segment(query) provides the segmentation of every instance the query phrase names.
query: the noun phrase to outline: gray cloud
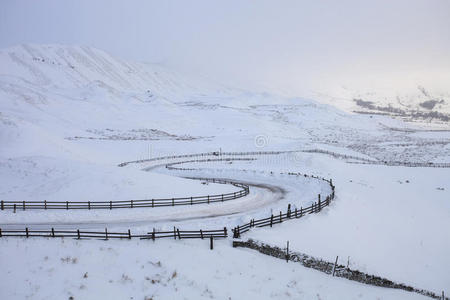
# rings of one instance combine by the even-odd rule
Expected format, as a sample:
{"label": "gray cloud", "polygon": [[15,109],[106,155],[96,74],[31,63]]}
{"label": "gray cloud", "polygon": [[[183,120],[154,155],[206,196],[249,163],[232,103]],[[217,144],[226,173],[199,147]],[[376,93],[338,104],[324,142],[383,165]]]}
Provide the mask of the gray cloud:
{"label": "gray cloud", "polygon": [[56,43],[79,44],[94,46],[128,59],[165,63],[181,68],[214,75],[220,78],[235,78],[244,82],[265,82],[281,88],[294,89],[326,82],[338,82],[346,78],[355,82],[365,76],[369,82],[380,79],[399,80],[422,80],[445,82],[449,79],[450,69],[450,1],[442,0],[318,1],[92,1],[3,1],[0,5],[0,48],[22,43]]}

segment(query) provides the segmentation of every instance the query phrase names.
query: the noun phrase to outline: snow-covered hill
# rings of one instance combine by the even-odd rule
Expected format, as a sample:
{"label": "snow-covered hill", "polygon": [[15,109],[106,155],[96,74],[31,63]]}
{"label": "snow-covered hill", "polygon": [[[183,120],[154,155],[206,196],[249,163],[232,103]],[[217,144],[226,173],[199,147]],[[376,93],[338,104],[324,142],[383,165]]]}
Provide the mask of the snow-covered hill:
{"label": "snow-covered hill", "polygon": [[[79,94],[70,96],[76,100],[85,100],[96,95],[88,92],[97,89],[102,90],[110,97],[115,98],[122,97],[120,93],[126,91],[140,93],[146,92],[146,97],[137,99],[145,102],[153,96],[170,95],[180,95],[180,91],[184,92],[199,93],[204,90],[205,86],[200,89],[195,89],[199,82],[194,83],[185,78],[181,81],[177,74],[160,68],[156,64],[149,67],[145,64],[128,62],[114,57],[103,51],[91,47],[56,45],[23,45],[0,50],[0,58],[2,83],[3,91],[7,92],[8,82],[11,93],[18,92],[13,88],[26,85],[40,87],[42,91],[57,90],[62,90],[69,93],[76,89]],[[34,101],[45,103],[46,97],[43,97]]]}
{"label": "snow-covered hill", "polygon": [[[271,211],[285,210],[288,200],[299,205],[320,193],[320,187],[308,182],[289,181],[282,173],[293,171],[331,177],[337,184],[337,205],[330,207],[319,217],[303,222],[314,239],[297,241],[292,247],[302,247],[327,259],[351,255],[355,267],[438,292],[448,281],[444,274],[448,269],[448,240],[438,235],[428,236],[436,228],[448,228],[448,169],[395,168],[395,173],[389,167],[351,164],[315,153],[315,148],[377,161],[420,162],[450,162],[450,132],[373,114],[349,114],[358,103],[371,110],[370,105],[385,107],[387,102],[376,95],[352,92],[311,94],[309,98],[289,97],[221,85],[207,78],[189,76],[158,65],[123,61],[95,48],[63,45],[24,45],[0,50],[0,200],[96,200],[134,198],[171,197],[230,192],[234,188],[215,184],[205,184],[172,175],[186,176],[147,165],[117,167],[122,162],[168,155],[215,151],[312,150],[306,153],[264,157],[255,161],[209,163],[192,176],[229,177],[259,184],[279,186],[287,191],[282,200],[270,199],[271,195],[252,187],[251,198],[242,199],[256,206],[242,206],[238,213],[223,217],[194,219],[185,222],[181,225],[195,229],[199,226],[227,226],[234,222],[265,216]],[[377,288],[373,291],[351,283],[336,296],[334,291],[316,291],[316,285],[328,285],[328,277],[314,280],[313,289],[305,286],[286,289],[296,295],[323,295],[341,298],[353,294],[368,298],[375,295],[397,298],[395,293]],[[447,110],[447,94],[435,94],[423,89],[421,98],[411,97],[404,103],[411,112],[421,103],[425,111]],[[0,218],[0,223],[13,222],[17,226],[32,219],[40,223],[53,218],[48,215],[26,211]],[[86,217],[106,220],[120,227],[114,220],[124,219],[128,225],[135,221],[136,213],[130,209],[126,214],[116,211]],[[217,245],[234,261],[228,276],[245,273],[241,258],[225,243]],[[138,229],[145,231],[152,220],[158,219],[158,226],[172,227],[175,220],[161,217],[150,219],[146,211],[141,211]],[[267,282],[273,276],[258,259],[250,265]],[[398,271],[400,267],[421,259],[424,252],[429,262],[414,265],[415,273]],[[175,269],[192,277],[195,283],[205,281],[198,273],[185,271],[190,267],[181,263]],[[151,290],[146,279],[135,278],[135,286],[146,286],[136,294],[140,297]],[[191,215],[213,213],[222,206],[205,208],[200,206]],[[76,221],[78,214],[53,214],[54,219]],[[427,210],[426,218],[438,217],[435,223],[416,217],[424,206]],[[186,258],[196,253],[196,244],[186,244]],[[279,298],[281,294],[268,295],[272,287],[264,287],[265,299]],[[3,243],[2,249],[21,249],[21,244]],[[238,295],[239,291],[230,294],[219,287],[214,289],[215,295]],[[161,259],[167,259],[165,244],[156,250]],[[285,230],[298,233],[299,223],[292,222]],[[291,238],[281,235],[264,237],[274,242]],[[84,291],[72,291],[70,287],[63,287],[64,293],[83,295]],[[394,227],[403,240],[396,249],[398,237],[390,233]],[[261,291],[261,283],[252,281],[252,289]],[[383,213],[384,227],[375,226]],[[394,256],[388,260],[383,259],[385,251]],[[182,215],[187,211],[181,209],[170,213]],[[373,241],[384,250],[374,251]],[[189,289],[182,279],[180,290]],[[281,277],[276,285],[287,284]],[[345,102],[332,102],[342,96]],[[91,272],[106,272],[100,267]],[[18,279],[23,277],[21,273],[13,272]],[[114,276],[122,276],[115,267]],[[123,287],[115,284],[115,292]],[[249,298],[258,294],[251,290]],[[399,293],[400,297],[407,298],[408,294]],[[353,247],[357,238],[360,247]],[[151,172],[140,171],[146,166]],[[10,287],[7,295],[15,294]],[[15,263],[10,263],[7,268],[14,268]],[[304,270],[307,279],[312,274]]]}
{"label": "snow-covered hill", "polygon": [[[289,98],[276,95],[226,87],[204,78],[194,77],[172,71],[158,65],[128,62],[115,58],[103,51],[88,47],[57,45],[23,45],[0,51],[0,144],[0,156],[8,159],[40,156],[112,164],[160,154],[210,150],[214,151],[221,147],[231,150],[253,150],[262,145],[255,145],[255,138],[262,135],[264,143],[263,147],[273,149],[292,149],[321,147],[342,148],[381,159],[442,161],[448,148],[440,149],[436,138],[413,137],[414,131],[407,134],[401,131],[406,125],[400,122],[380,117],[373,119],[363,115],[352,115],[339,110],[332,106],[301,98]],[[405,141],[421,147],[410,147],[407,153],[392,144],[393,141]],[[172,147],[179,143],[186,144],[188,148]],[[392,128],[401,130],[393,133]]]}
{"label": "snow-covered hill", "polygon": [[[442,149],[442,138],[414,136],[416,130],[412,127],[388,118],[349,114],[331,106],[303,98],[293,98],[227,87],[204,78],[188,76],[168,69],[158,65],[128,62],[115,58],[103,51],[88,47],[57,45],[23,45],[0,51],[0,144],[0,156],[9,159],[43,155],[57,158],[114,164],[127,160],[133,160],[158,153],[215,150],[222,147],[232,150],[253,150],[262,145],[256,145],[255,138],[263,135],[265,148],[276,149],[293,149],[321,147],[341,148],[380,159],[434,161],[445,160],[448,144]],[[408,153],[395,146],[400,142],[408,142]],[[433,109],[446,105],[446,100],[441,101]],[[186,144],[188,148],[172,147],[176,144]],[[369,100],[358,100],[366,105]],[[424,97],[427,91],[421,90]]]}
{"label": "snow-covered hill", "polygon": [[[24,45],[0,51],[0,158],[0,172],[5,180],[0,194],[7,199],[44,199],[57,198],[86,199],[92,197],[92,190],[98,191],[97,198],[124,198],[123,189],[132,186],[137,199],[154,195],[165,196],[178,193],[170,188],[173,184],[186,186],[178,195],[188,192],[204,194],[209,188],[187,180],[130,170],[129,176],[122,174],[118,177],[115,165],[123,160],[132,160],[148,154],[148,144],[139,143],[134,147],[119,143],[128,140],[148,141],[153,140],[194,140],[203,138],[190,136],[179,124],[190,120],[180,108],[172,102],[204,92],[208,87],[197,88],[192,81],[179,79],[177,74],[154,65],[150,67],[144,64],[130,63],[114,58],[102,51],[88,47],[45,45]],[[101,146],[83,143],[84,138],[105,138],[120,141],[115,144]],[[80,182],[84,189],[70,187]]]}
{"label": "snow-covered hill", "polygon": [[388,86],[367,88],[353,88],[341,85],[337,88],[331,89],[327,91],[316,91],[311,93],[312,97],[325,103],[329,103],[347,111],[365,114],[380,114],[400,118],[407,121],[436,124],[440,124],[447,127],[450,121],[450,92],[446,90],[425,87],[419,84],[415,86],[410,86],[403,88]]}

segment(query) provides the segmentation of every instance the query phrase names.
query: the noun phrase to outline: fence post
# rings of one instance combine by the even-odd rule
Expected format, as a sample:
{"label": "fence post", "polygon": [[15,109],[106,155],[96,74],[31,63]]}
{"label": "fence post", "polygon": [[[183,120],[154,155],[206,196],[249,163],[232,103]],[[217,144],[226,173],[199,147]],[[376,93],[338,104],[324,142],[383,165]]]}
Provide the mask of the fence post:
{"label": "fence post", "polygon": [[174,231],[173,229],[174,236],[175,241],[176,239],[176,229],[174,225]]}
{"label": "fence post", "polygon": [[81,230],[77,229],[77,238],[80,239],[80,231]]}
{"label": "fence post", "polygon": [[25,201],[23,201],[23,209],[25,212]]}
{"label": "fence post", "polygon": [[128,229],[128,237],[130,240],[132,236],[131,235],[131,231],[132,230]]}
{"label": "fence post", "polygon": [[181,240],[181,237],[179,229],[177,229],[178,238]]}
{"label": "fence post", "polygon": [[47,202],[48,201],[44,200],[44,208],[46,211],[47,207]]}
{"label": "fence post", "polygon": [[5,201],[1,200],[1,210],[4,210],[4,202]]}
{"label": "fence post", "polygon": [[155,228],[153,228],[152,234],[152,238],[154,242],[155,240]]}
{"label": "fence post", "polygon": [[26,228],[26,236],[28,239],[29,235],[29,231],[27,226]]}
{"label": "fence post", "polygon": [[191,195],[190,200],[190,204],[193,205],[193,199]]}
{"label": "fence post", "polygon": [[174,198],[172,198],[172,206],[174,206]]}
{"label": "fence post", "polygon": [[16,204],[14,204],[14,211],[12,212],[16,213]]}
{"label": "fence post", "polygon": [[224,195],[222,193],[221,198],[222,203],[224,200]]}
{"label": "fence post", "polygon": [[321,207],[321,197],[319,193],[318,198],[318,210],[320,213]]}
{"label": "fence post", "polygon": [[303,210],[301,206],[300,212],[300,216],[301,218],[303,214]]}
{"label": "fence post", "polygon": [[287,213],[287,218],[290,218],[291,216],[291,204],[288,204]]}
{"label": "fence post", "polygon": [[207,199],[208,202],[206,203],[210,204],[210,196],[208,194]]}
{"label": "fence post", "polygon": [[154,199],[152,199],[152,209],[154,206]]}
{"label": "fence post", "polygon": [[335,276],[335,272],[338,260],[338,256],[337,255],[333,269],[332,277],[333,276]]}
{"label": "fence post", "polygon": [[51,228],[52,236],[53,237],[55,237],[55,233],[54,228]]}
{"label": "fence post", "polygon": [[270,227],[274,226],[273,225],[273,215],[272,213],[270,220]]}
{"label": "fence post", "polygon": [[108,240],[108,235],[107,228],[105,228],[105,239]]}
{"label": "fence post", "polygon": [[210,250],[213,250],[213,237],[211,234],[210,239]]}
{"label": "fence post", "polygon": [[0,237],[2,237],[2,232],[0,227]]}
{"label": "fence post", "polygon": [[286,256],[286,261],[288,264],[289,258],[289,241],[287,241]]}
{"label": "fence post", "polygon": [[88,210],[92,209],[91,208],[90,201],[88,201]]}
{"label": "fence post", "polygon": [[112,208],[112,201],[110,201],[110,211]]}
{"label": "fence post", "polygon": [[130,203],[130,208],[133,208],[133,200],[131,200]]}
{"label": "fence post", "polygon": [[67,200],[66,202],[66,210],[70,209],[69,208],[69,205]]}
{"label": "fence post", "polygon": [[[224,237],[225,237],[229,236],[227,234],[227,229],[228,228],[224,227]],[[1,228],[0,230],[1,231]],[[1,235],[1,232],[0,233]]]}
{"label": "fence post", "polygon": [[280,223],[282,223],[282,214],[281,210],[279,215]]}
{"label": "fence post", "polygon": [[200,228],[200,234],[202,240],[203,238],[203,232]]}

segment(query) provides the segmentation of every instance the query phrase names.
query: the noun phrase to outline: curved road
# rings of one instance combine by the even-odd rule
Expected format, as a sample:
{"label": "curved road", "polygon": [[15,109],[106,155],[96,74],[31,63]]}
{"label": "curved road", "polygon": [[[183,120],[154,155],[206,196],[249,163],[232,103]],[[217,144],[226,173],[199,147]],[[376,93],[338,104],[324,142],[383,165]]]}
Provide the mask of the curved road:
{"label": "curved road", "polygon": [[6,229],[23,229],[26,225],[35,229],[48,229],[49,227],[60,228],[74,228],[85,229],[89,228],[122,227],[130,228],[131,227],[151,225],[158,225],[158,223],[177,222],[212,219],[242,214],[257,210],[284,199],[286,192],[283,188],[277,186],[252,182],[248,182],[233,180],[232,181],[246,184],[252,187],[248,196],[230,201],[189,206],[146,208],[121,210],[105,211],[94,210],[86,211],[30,211],[20,211],[8,218],[6,222],[1,223],[0,227]]}

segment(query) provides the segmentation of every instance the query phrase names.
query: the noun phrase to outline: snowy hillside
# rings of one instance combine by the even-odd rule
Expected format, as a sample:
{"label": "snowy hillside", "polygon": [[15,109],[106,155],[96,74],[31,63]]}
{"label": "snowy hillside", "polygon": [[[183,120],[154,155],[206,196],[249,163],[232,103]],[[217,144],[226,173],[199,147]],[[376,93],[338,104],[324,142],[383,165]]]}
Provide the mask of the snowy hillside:
{"label": "snowy hillside", "polygon": [[[195,86],[184,78],[180,80],[176,74],[163,70],[154,65],[148,67],[144,64],[127,62],[111,56],[105,52],[91,47],[55,45],[23,45],[1,50],[0,59],[2,67],[2,86],[9,87],[12,94],[15,87],[26,85],[38,87],[44,91],[53,90],[65,90],[68,94],[75,89],[78,94],[72,99],[81,101],[96,95],[89,93],[96,89],[101,90],[110,97],[117,98],[121,92],[130,92],[142,93],[149,98],[138,99],[146,103],[152,96],[169,95],[189,91],[193,93],[203,91],[199,89],[195,91]],[[40,102],[45,103],[47,99],[42,97]]]}
{"label": "snowy hillside", "polygon": [[336,106],[350,112],[354,112],[364,114],[378,114],[390,116],[402,119],[408,121],[423,123],[429,123],[443,126],[447,128],[450,121],[450,93],[446,90],[424,87],[418,83],[416,86],[409,86],[405,88],[385,87],[368,89],[360,88],[352,88],[344,86],[329,91],[315,92],[312,93],[316,99]]}
{"label": "snowy hillside", "polygon": [[[0,211],[0,228],[22,229],[26,226],[41,229],[110,229],[147,233],[153,230],[229,228],[291,208],[300,209],[313,204],[318,196],[330,193],[329,177],[336,183],[336,201],[319,213],[264,229],[252,228],[247,236],[282,248],[289,239],[293,249],[329,261],[347,258],[352,268],[439,294],[449,286],[450,216],[449,190],[450,134],[447,120],[450,97],[448,92],[434,93],[423,87],[413,94],[397,95],[379,90],[372,93],[346,90],[330,93],[311,93],[308,98],[283,96],[222,85],[208,79],[177,72],[160,65],[125,61],[90,47],[58,45],[23,45],[0,50],[0,199],[7,201],[112,201],[140,199],[190,197],[237,192],[236,186],[189,179],[185,177],[217,178],[233,180],[250,185],[250,194],[227,202],[174,207],[63,211],[17,209]],[[99,299],[107,289],[109,298],[160,299],[239,299],[243,298],[278,299],[282,297],[296,299],[427,299],[423,295],[366,285],[335,277],[248,250],[231,248],[231,236],[216,243],[214,251],[207,249],[206,240],[129,241],[51,240],[0,239],[0,264],[7,273],[0,274],[0,299]],[[390,115],[421,121],[416,123],[393,119]],[[24,281],[33,282],[28,288],[18,287]],[[425,126],[422,121],[431,121],[440,126]],[[187,158],[175,155],[207,153]],[[57,289],[48,288],[50,282],[57,282]],[[292,176],[292,172],[318,176]],[[229,280],[235,288],[223,287]],[[168,168],[172,163],[180,168]]]}

